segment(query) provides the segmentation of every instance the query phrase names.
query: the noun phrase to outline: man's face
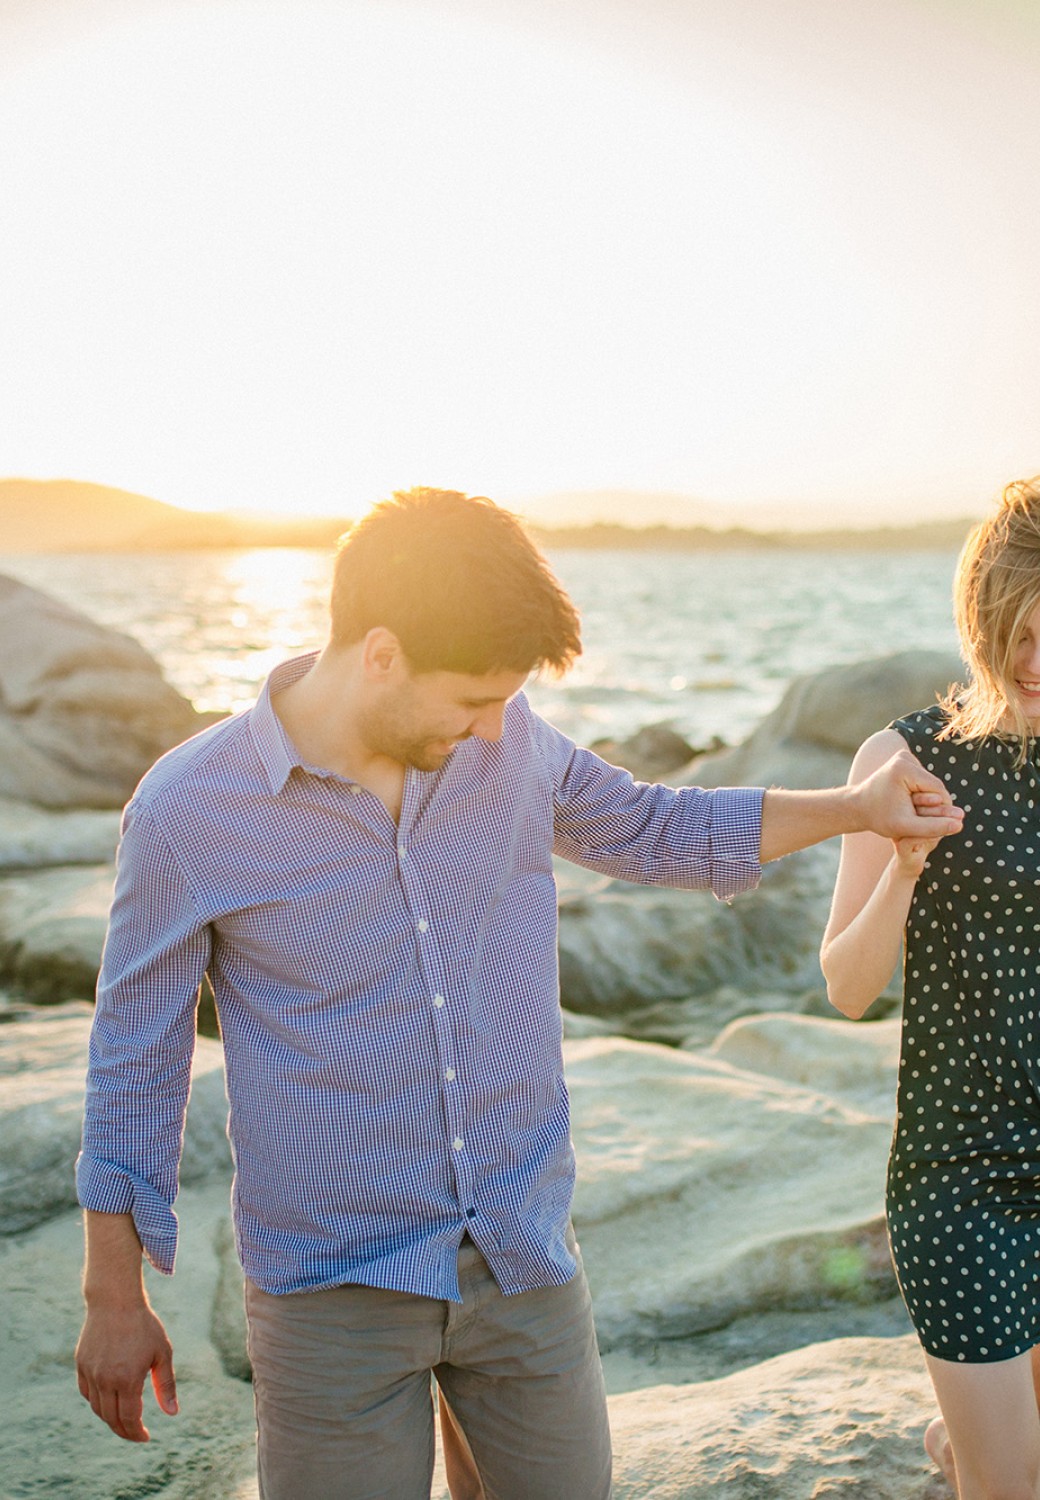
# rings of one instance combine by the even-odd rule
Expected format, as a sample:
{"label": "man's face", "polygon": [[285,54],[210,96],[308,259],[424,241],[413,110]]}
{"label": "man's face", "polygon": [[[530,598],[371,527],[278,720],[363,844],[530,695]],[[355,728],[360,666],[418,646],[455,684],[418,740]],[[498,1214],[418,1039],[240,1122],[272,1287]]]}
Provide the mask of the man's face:
{"label": "man's face", "polygon": [[475,736],[493,743],[501,737],[506,703],[525,685],[527,673],[504,672],[479,676],[443,671],[416,674],[403,669],[400,678],[369,706],[361,729],[369,750],[422,771],[437,771],[444,765],[459,742]]}

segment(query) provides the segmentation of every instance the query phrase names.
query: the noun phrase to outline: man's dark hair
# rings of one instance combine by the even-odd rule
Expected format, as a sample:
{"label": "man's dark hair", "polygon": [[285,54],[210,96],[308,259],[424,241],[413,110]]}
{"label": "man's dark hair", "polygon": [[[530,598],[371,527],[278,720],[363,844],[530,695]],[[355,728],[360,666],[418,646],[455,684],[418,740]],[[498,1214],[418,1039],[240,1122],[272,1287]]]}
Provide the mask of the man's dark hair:
{"label": "man's dark hair", "polygon": [[467,496],[460,492],[421,487],[402,492],[377,505],[341,538],[334,573],[331,604],[333,642],[351,645],[379,625],[394,632],[415,672],[444,670],[476,675],[505,671],[526,672],[545,665],[561,673],[581,651],[579,619],[575,607],[516,516],[482,496]]}

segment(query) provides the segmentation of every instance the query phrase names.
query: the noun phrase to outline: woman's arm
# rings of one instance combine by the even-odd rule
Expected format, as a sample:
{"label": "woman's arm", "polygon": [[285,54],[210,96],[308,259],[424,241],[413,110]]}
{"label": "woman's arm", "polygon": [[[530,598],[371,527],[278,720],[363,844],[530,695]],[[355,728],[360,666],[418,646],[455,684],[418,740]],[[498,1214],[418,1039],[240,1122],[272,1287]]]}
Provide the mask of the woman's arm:
{"label": "woman's arm", "polygon": [[[889,840],[869,831],[845,835],[829,921],[824,936],[820,957],[831,1003],[846,1016],[859,1019],[887,986],[899,960],[905,925],[916,883],[929,853],[940,839],[915,836]],[[864,781],[906,744],[895,730],[883,730],[867,740],[856,755],[848,778],[851,786]]]}

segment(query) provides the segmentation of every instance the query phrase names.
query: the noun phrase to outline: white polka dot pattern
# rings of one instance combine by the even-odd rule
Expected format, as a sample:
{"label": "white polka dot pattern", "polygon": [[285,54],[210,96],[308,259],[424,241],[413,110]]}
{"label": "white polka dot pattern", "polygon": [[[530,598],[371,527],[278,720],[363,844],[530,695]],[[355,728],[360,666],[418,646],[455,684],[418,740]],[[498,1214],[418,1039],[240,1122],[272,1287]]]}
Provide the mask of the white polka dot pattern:
{"label": "white polka dot pattern", "polygon": [[904,1300],[925,1348],[936,1357],[968,1363],[1008,1359],[1040,1343],[1040,1016],[1037,933],[1040,913],[1040,768],[1035,747],[1023,768],[1016,767],[1017,742],[995,736],[959,744],[934,738],[944,719],[937,705],[894,723],[924,766],[943,779],[966,814],[964,833],[936,846],[918,883],[907,925],[904,1000],[897,1122],[889,1165],[887,1199],[890,1239]]}

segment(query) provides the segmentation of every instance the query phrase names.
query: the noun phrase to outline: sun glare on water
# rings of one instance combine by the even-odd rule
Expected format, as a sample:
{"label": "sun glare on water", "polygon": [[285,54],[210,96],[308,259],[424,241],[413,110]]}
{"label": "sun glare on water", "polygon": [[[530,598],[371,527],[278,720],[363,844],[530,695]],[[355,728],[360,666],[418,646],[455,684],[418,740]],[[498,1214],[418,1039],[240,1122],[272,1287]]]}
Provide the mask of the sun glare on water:
{"label": "sun glare on water", "polygon": [[198,709],[236,712],[251,705],[264,678],[282,660],[322,646],[328,634],[328,602],[333,554],[303,549],[258,549],[213,556],[210,564],[216,571],[210,588],[222,601],[219,609],[209,610],[204,599],[200,603],[195,644],[210,654],[214,679],[203,698],[193,693]]}

